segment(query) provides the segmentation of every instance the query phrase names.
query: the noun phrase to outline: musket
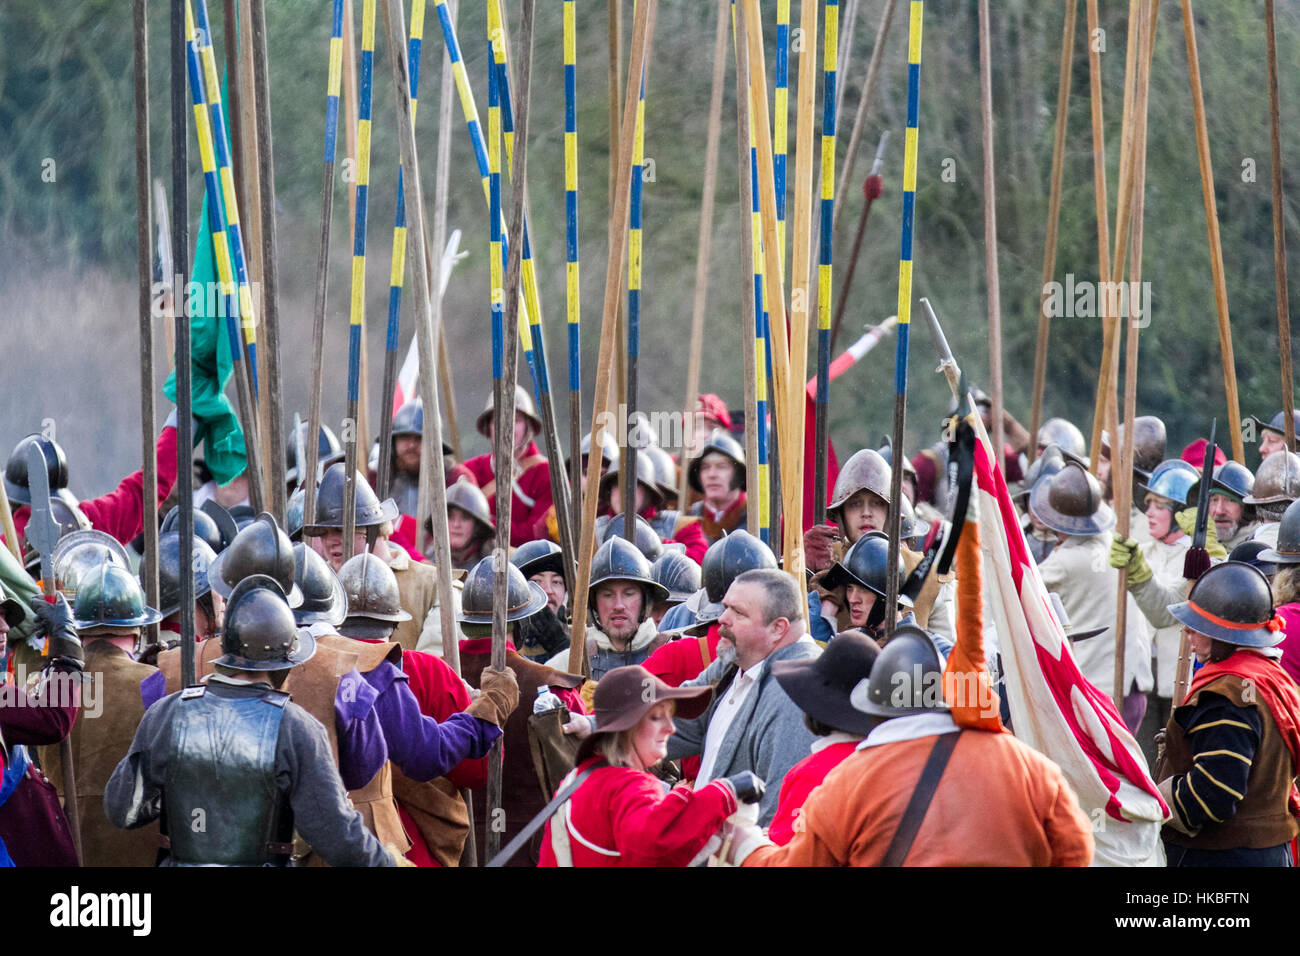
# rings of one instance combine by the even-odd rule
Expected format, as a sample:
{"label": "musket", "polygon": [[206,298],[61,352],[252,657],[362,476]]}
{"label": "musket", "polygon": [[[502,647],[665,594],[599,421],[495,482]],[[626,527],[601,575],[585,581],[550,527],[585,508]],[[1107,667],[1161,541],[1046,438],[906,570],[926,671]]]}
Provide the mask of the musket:
{"label": "musket", "polygon": [[[52,553],[60,535],[60,527],[51,514],[48,475],[48,464],[40,443],[32,442],[27,451],[28,482],[31,495],[30,516],[25,531],[26,541],[40,556],[41,585],[46,602],[55,603],[56,597]],[[65,811],[71,831],[79,867],[83,861],[82,844],[79,822],[74,759],[69,738],[65,735],[59,743]]]}
{"label": "musket", "polygon": [[[1208,506],[1211,490],[1214,462],[1217,455],[1217,417],[1212,423],[1210,439],[1205,449],[1205,455],[1198,493],[1196,519],[1191,546],[1184,559],[1184,576],[1189,582],[1187,590],[1209,567],[1209,556],[1205,549],[1209,521]],[[1191,653],[1187,630],[1183,627],[1180,639],[1174,686],[1174,703],[1177,707],[1186,698],[1191,670]]]}

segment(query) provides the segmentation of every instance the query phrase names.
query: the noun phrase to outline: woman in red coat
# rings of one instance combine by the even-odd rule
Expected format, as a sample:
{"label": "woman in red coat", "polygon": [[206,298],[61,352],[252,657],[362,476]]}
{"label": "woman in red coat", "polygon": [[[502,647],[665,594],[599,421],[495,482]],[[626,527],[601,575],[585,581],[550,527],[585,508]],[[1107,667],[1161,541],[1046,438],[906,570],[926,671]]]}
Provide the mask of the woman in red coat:
{"label": "woman in red coat", "polygon": [[648,770],[667,756],[667,740],[675,731],[672,718],[676,711],[686,718],[697,716],[708,706],[711,687],[670,687],[639,665],[611,669],[595,688],[596,732],[581,743],[575,769],[561,785],[561,790],[581,775],[584,781],[547,824],[539,861],[541,866],[685,866],[692,863],[743,799],[748,803],[762,797],[762,782],[750,772],[717,780],[694,792],[682,786],[670,789]]}

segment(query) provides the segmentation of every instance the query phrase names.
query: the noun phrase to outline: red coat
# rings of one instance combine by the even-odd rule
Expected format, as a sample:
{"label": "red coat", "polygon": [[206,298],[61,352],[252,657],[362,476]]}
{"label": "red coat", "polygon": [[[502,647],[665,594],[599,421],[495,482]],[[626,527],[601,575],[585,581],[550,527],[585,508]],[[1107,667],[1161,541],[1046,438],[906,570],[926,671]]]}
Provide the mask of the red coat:
{"label": "red coat", "polygon": [[[79,507],[90,521],[92,527],[108,534],[125,545],[141,533],[143,522],[143,471],[138,471],[123,480],[113,492],[95,499],[80,502]],[[159,504],[167,498],[177,477],[177,433],[173,427],[162,429],[156,448],[157,488]],[[15,528],[20,537],[25,537],[25,528],[30,516],[30,507],[24,504],[13,512]]]}
{"label": "red coat", "polygon": [[[686,555],[698,564],[702,564],[710,543],[705,535],[700,521],[682,511],[678,517],[672,537],[664,538],[664,543],[679,543],[684,546]],[[657,514],[657,509],[649,507],[639,513],[649,524]]]}
{"label": "red coat", "polygon": [[[626,768],[604,766],[594,771],[569,800],[569,840],[574,866],[687,866],[737,807],[736,799],[728,785],[716,780],[696,792],[681,786],[665,791],[665,785],[650,773]],[[546,824],[539,866],[558,866],[551,840],[551,828],[564,818],[564,808]],[[578,773],[601,759],[593,757],[579,766]],[[593,844],[606,852],[594,850],[587,844]]]}
{"label": "red coat", "polygon": [[[642,666],[671,686],[677,686],[696,677],[716,659],[720,635],[716,622],[708,630],[702,651],[700,638],[684,637],[667,643],[657,649],[644,661]],[[681,763],[684,779],[695,780],[702,762],[701,754],[683,758]],[[708,660],[703,659],[704,650],[707,650]]]}
{"label": "red coat", "polygon": [[858,741],[845,741],[827,746],[814,752],[792,767],[785,776],[781,786],[777,810],[768,830],[768,838],[778,846],[784,846],[793,838],[798,819],[808,795],[824,780],[828,773],[854,752]]}
{"label": "red coat", "polygon": [[[530,442],[521,460],[528,465],[517,481],[518,490],[532,501],[531,505],[524,501],[518,493],[512,494],[510,546],[517,547],[536,538],[539,521],[544,528],[546,514],[553,504],[548,463],[538,450],[535,442]],[[464,464],[487,498],[490,511],[495,519],[496,514],[495,477],[492,468],[492,452],[467,460]]]}

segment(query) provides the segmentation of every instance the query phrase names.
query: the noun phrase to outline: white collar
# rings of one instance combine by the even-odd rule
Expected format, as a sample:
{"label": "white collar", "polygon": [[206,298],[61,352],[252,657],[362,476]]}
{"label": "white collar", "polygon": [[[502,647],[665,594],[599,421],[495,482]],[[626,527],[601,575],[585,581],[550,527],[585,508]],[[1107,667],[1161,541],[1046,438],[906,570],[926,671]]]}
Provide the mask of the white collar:
{"label": "white collar", "polygon": [[811,752],[816,753],[828,747],[843,743],[857,743],[863,740],[862,736],[841,731],[832,731],[832,733],[814,738],[811,747]]}
{"label": "white collar", "polygon": [[890,718],[880,724],[857,746],[856,750],[863,750],[871,747],[960,731],[950,713],[945,711]]}

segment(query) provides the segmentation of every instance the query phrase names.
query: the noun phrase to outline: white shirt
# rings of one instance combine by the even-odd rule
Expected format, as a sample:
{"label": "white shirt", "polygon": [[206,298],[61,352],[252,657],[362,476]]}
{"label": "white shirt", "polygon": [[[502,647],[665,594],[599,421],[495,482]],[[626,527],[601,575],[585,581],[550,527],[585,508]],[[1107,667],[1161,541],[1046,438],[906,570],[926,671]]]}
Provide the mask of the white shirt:
{"label": "white shirt", "polygon": [[766,658],[747,670],[738,672],[713,712],[707,729],[700,771],[694,789],[700,789],[714,779],[713,774],[718,753],[730,726],[748,694],[761,677],[767,662]]}

